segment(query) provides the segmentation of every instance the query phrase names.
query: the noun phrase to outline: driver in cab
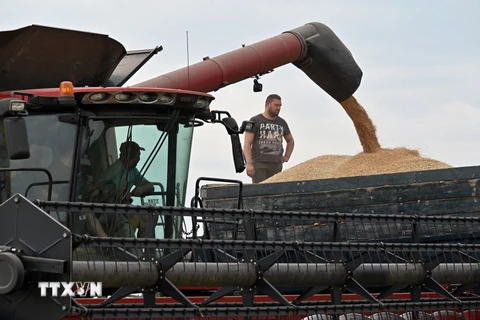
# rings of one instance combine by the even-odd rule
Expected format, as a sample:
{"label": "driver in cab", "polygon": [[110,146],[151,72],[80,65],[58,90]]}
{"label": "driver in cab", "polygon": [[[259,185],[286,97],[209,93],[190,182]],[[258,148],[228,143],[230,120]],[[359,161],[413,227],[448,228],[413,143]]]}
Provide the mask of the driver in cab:
{"label": "driver in cab", "polygon": [[132,196],[144,196],[154,192],[154,185],[141,176],[139,171],[136,167],[140,159],[140,152],[146,150],[133,141],[128,141],[121,144],[120,149],[120,158],[107,168],[98,181],[102,182],[112,181],[116,184],[117,190],[116,194],[120,197],[115,200],[122,200],[122,198],[125,193],[128,182],[128,188],[135,184],[136,188],[129,194]]}
{"label": "driver in cab", "polygon": [[[130,196],[144,196],[152,194],[154,190],[153,184],[140,175],[139,171],[136,167],[140,159],[140,152],[146,150],[131,140],[121,144],[120,149],[120,156],[101,176],[99,180],[102,191],[106,196],[102,202],[111,203],[131,203]],[[134,230],[139,229],[138,238],[146,238],[146,225],[148,220],[148,216],[131,215],[127,218],[121,215],[112,228],[106,228],[111,230],[112,236],[129,237],[134,237]],[[135,186],[131,193],[128,192],[133,185]]]}

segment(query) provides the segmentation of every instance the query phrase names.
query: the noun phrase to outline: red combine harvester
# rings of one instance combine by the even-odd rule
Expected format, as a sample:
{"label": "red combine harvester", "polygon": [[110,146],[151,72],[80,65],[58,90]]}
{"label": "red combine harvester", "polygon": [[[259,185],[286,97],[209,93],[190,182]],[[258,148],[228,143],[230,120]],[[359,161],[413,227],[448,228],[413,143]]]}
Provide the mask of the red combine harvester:
{"label": "red combine harvester", "polygon": [[[474,319],[479,301],[473,293],[480,280],[479,246],[467,240],[479,228],[480,220],[475,217],[461,217],[371,214],[262,211],[242,209],[242,181],[202,177],[197,180],[195,196],[187,208],[185,202],[193,129],[208,123],[222,123],[231,139],[236,173],[243,172],[245,165],[239,136],[252,124],[245,120],[240,127],[228,112],[210,110],[213,97],[208,92],[254,77],[254,91],[261,91],[260,77],[285,64],[293,63],[339,103],[350,97],[360,85],[362,73],[349,51],[328,27],[319,23],[310,23],[277,36],[130,87],[122,87],[160,48],[127,52],[121,44],[105,35],[37,26],[1,32],[0,113],[0,198],[0,320],[105,319],[409,319]],[[238,200],[233,208],[203,208],[199,192],[200,181],[224,182],[238,186]]]}

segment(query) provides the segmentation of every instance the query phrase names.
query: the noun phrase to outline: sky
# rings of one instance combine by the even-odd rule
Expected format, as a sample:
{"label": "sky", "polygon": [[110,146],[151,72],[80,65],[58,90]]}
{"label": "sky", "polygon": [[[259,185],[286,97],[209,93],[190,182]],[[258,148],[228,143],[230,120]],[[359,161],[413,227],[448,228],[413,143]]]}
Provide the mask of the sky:
{"label": "sky", "polygon": [[[186,36],[188,30],[189,64],[200,62],[204,56],[214,57],[253,43],[272,37],[310,22],[321,22],[330,27],[351,52],[363,72],[362,83],[354,95],[367,111],[376,126],[380,143],[385,148],[406,147],[419,150],[423,156],[445,162],[455,167],[480,165],[480,143],[477,130],[480,126],[480,104],[478,75],[480,71],[480,19],[480,0],[467,0],[341,1],[303,0],[291,1],[281,0],[261,1],[179,0],[171,1],[137,0],[93,1],[17,0],[2,2],[1,30],[14,29],[34,24],[107,34],[123,44],[127,50],[148,49],[162,44],[163,50],[151,59],[126,85],[131,85],[185,67],[187,63]],[[283,107],[280,115],[287,121],[296,142],[295,149],[289,162],[284,165],[284,170],[315,157],[330,154],[354,155],[361,152],[361,146],[351,121],[339,104],[295,66],[290,63],[261,78],[264,92],[254,93],[252,89],[253,81],[248,79],[211,93],[216,97],[210,108],[229,111],[239,123],[263,111],[265,97],[272,92],[282,96]],[[195,179],[200,176],[236,179],[249,183],[251,179],[244,173],[235,173],[231,150],[230,139],[221,124],[210,124],[196,129],[193,144],[187,199],[193,195]]]}

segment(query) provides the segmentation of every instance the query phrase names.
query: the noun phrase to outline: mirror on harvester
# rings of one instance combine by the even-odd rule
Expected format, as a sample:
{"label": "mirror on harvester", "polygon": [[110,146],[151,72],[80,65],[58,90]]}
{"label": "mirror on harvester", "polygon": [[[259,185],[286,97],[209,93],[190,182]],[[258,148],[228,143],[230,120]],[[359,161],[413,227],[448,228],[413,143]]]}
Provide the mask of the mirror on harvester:
{"label": "mirror on harvester", "polygon": [[17,117],[13,118],[5,118],[4,123],[5,137],[8,155],[10,160],[28,159],[30,156],[30,151],[29,142],[25,120],[24,118]]}
{"label": "mirror on harvester", "polygon": [[233,158],[236,172],[239,173],[243,172],[245,169],[245,160],[241,143],[239,137],[239,133],[238,135],[239,130],[238,125],[235,119],[231,117],[227,117],[222,119],[222,121],[227,130],[227,131],[231,138]]}
{"label": "mirror on harvester", "polygon": [[238,133],[238,125],[235,119],[231,117],[226,117],[222,119],[222,121],[227,130],[228,134],[233,134]]}

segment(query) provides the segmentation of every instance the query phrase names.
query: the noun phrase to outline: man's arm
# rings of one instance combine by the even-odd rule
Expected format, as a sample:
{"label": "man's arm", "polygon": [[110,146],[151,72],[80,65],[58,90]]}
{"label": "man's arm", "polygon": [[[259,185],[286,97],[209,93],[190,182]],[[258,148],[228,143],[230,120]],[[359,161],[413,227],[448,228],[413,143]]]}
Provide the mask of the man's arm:
{"label": "man's arm", "polygon": [[141,182],[136,187],[132,192],[131,196],[142,196],[152,194],[154,191],[154,186],[151,182],[144,178],[143,178]]}
{"label": "man's arm", "polygon": [[286,148],[285,154],[282,158],[282,161],[287,163],[290,158],[294,148],[294,139],[291,133],[290,133],[284,137],[287,143]]}
{"label": "man's arm", "polygon": [[249,177],[253,177],[255,170],[253,166],[252,159],[252,147],[254,139],[254,133],[252,132],[245,132],[244,135],[244,153],[246,162],[246,166],[247,174]]}

